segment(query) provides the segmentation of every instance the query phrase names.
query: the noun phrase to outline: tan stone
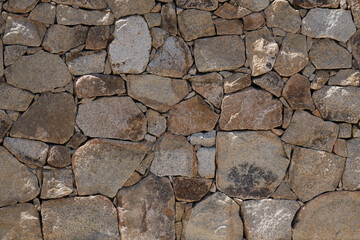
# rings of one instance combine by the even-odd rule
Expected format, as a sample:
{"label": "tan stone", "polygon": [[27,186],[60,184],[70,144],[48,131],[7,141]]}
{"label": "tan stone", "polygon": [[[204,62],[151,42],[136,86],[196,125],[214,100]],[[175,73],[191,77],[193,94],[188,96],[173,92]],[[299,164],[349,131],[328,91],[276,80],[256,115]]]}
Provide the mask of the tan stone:
{"label": "tan stone", "polygon": [[135,171],[135,172],[132,173],[128,179],[124,184],[123,186],[125,187],[129,187],[134,185],[139,182],[142,178],[142,176],[140,174]]}
{"label": "tan stone", "polygon": [[335,154],[343,157],[347,157],[347,145],[346,140],[342,139],[336,139],[334,146],[333,151]]}
{"label": "tan stone", "polygon": [[157,49],[163,45],[169,36],[169,32],[161,28],[155,27],[150,29],[151,33],[152,41],[152,46],[156,49]]}
{"label": "tan stone", "polygon": [[301,22],[301,18],[299,14],[299,11],[294,9],[290,6],[289,2],[285,0],[276,0],[271,3],[271,4],[264,12],[266,16],[267,20],[267,25],[270,29],[275,27],[291,33],[297,33],[300,28]]}
{"label": "tan stone", "polygon": [[282,78],[275,72],[271,71],[259,77],[253,79],[253,83],[254,83],[262,88],[267,91],[271,93],[277,97],[280,97],[283,89],[284,84]]}
{"label": "tan stone", "polygon": [[125,16],[132,15],[140,15],[145,14],[150,12],[151,10],[155,5],[155,0],[139,0],[135,1],[131,0],[105,0],[108,5],[114,14],[115,18],[117,19]]}
{"label": "tan stone", "polygon": [[70,139],[67,143],[66,146],[71,148],[73,149],[77,149],[81,144],[87,140],[87,137],[82,134],[78,132],[76,132]]}
{"label": "tan stone", "polygon": [[77,8],[73,8],[65,5],[58,5],[57,8],[56,13],[57,23],[63,25],[76,25],[80,24],[87,25],[112,25],[114,22],[114,17],[113,13],[109,12],[94,10],[85,10]]}
{"label": "tan stone", "polygon": [[3,6],[3,7],[7,12],[18,13],[25,13],[29,12],[35,7],[38,2],[38,0],[8,0]]}
{"label": "tan stone", "polygon": [[360,72],[357,70],[351,69],[347,69],[345,70],[341,70],[334,76],[330,77],[330,79],[328,83],[328,85],[350,86],[360,86]]}
{"label": "tan stone", "polygon": [[243,16],[244,25],[244,29],[247,31],[255,30],[261,27],[265,24],[265,19],[261,13],[255,13],[248,15],[244,17]]}
{"label": "tan stone", "polygon": [[73,173],[71,169],[63,168],[59,168],[61,169],[44,169],[43,172],[43,178],[42,182],[40,198],[42,199],[46,199],[59,198],[70,195],[74,190],[73,186],[74,184],[74,180]]}
{"label": "tan stone", "polygon": [[276,190],[271,196],[271,198],[276,199],[284,199],[293,200],[297,200],[297,198],[296,194],[292,191],[287,183],[284,182],[280,184],[280,185]]}
{"label": "tan stone", "polygon": [[18,111],[24,111],[28,108],[34,97],[34,95],[28,92],[12,86],[5,83],[0,83],[0,109]]}
{"label": "tan stone", "polygon": [[284,97],[290,105],[292,109],[300,110],[305,109],[314,110],[315,108],[314,104],[311,97],[310,88],[310,83],[308,79],[304,76],[299,74],[296,74],[291,77],[286,83],[283,89],[283,93],[282,93]]}
{"label": "tan stone", "polygon": [[31,12],[28,17],[29,19],[44,23],[45,24],[54,24],[56,15],[56,6],[52,4],[48,3],[40,3],[36,5],[36,6]]}
{"label": "tan stone", "polygon": [[214,13],[216,16],[227,19],[238,19],[250,14],[251,12],[250,10],[240,6],[236,6],[232,4],[226,2],[217,9]]}
{"label": "tan stone", "polygon": [[161,25],[161,22],[162,18],[160,13],[149,13],[145,15],[144,16],[146,21],[149,27],[150,28],[157,27]]}
{"label": "tan stone", "polygon": [[239,35],[243,34],[243,26],[241,22],[237,19],[232,19],[230,20],[222,18],[216,18],[218,19],[214,19],[213,23],[215,24],[216,30],[217,35]]}
{"label": "tan stone", "polygon": [[105,9],[106,7],[106,2],[103,0],[85,0],[87,1],[81,0],[54,0],[52,1],[58,4],[71,5],[77,6],[82,8],[93,9]]}
{"label": "tan stone", "polygon": [[199,178],[179,177],[177,177],[173,179],[174,190],[175,196],[177,201],[181,201],[190,202],[200,201],[209,191],[213,181],[211,179]]}
{"label": "tan stone", "polygon": [[110,27],[108,26],[94,26],[90,28],[87,36],[85,49],[96,50],[106,49],[107,45],[110,35]]}
{"label": "tan stone", "polygon": [[[330,77],[328,71],[324,71],[320,70],[321,71],[316,71],[315,75],[315,79],[311,82],[311,84],[310,88],[314,90],[317,90],[322,88],[328,81]],[[330,82],[329,85],[331,85]]]}
{"label": "tan stone", "polygon": [[225,94],[227,94],[235,92],[247,87],[251,85],[251,77],[249,74],[241,73],[235,73],[225,78],[224,81],[224,90]]}
{"label": "tan stone", "polygon": [[210,12],[193,9],[188,9],[190,10],[185,10],[181,12],[178,16],[179,30],[185,41],[189,41],[197,39],[197,38],[211,36],[215,35],[215,29]]}
{"label": "tan stone", "polygon": [[269,4],[269,0],[235,0],[236,3],[241,6],[249,9],[255,12],[261,11],[262,10],[266,8]]}
{"label": "tan stone", "polygon": [[294,6],[308,9],[309,8],[323,7],[324,8],[337,8],[339,5],[339,0],[301,0],[293,0],[293,2]]}
{"label": "tan stone", "polygon": [[190,8],[194,8],[202,10],[212,11],[218,8],[218,0],[175,0],[176,4],[179,8],[186,8],[184,9]]}
{"label": "tan stone", "polygon": [[64,146],[58,145],[53,145],[55,146],[51,146],[51,147],[48,154],[47,163],[52,166],[60,168],[63,167],[65,167],[71,164],[71,153],[70,149]]}
{"label": "tan stone", "polygon": [[167,122],[166,118],[159,113],[151,109],[146,112],[146,115],[148,123],[147,122],[148,128],[148,133],[149,133],[157,137],[160,137],[166,130],[167,126]]}
{"label": "tan stone", "polygon": [[177,18],[176,11],[175,7],[173,3],[168,3],[164,5],[163,5],[161,9],[161,24],[160,26],[167,31],[175,35],[177,34]]}
{"label": "tan stone", "polygon": [[343,187],[344,189],[349,190],[359,190],[360,188],[360,177],[358,173],[360,169],[359,157],[360,155],[359,146],[360,142],[360,138],[356,138],[346,141],[347,158],[345,167],[342,179]]}

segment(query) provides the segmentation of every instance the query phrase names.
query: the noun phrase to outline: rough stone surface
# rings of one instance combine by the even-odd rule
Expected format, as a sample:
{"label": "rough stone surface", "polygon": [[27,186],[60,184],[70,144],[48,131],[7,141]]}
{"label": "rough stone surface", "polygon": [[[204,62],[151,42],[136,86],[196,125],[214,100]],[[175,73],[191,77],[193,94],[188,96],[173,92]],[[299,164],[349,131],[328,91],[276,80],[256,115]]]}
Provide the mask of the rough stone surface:
{"label": "rough stone surface", "polygon": [[269,0],[235,0],[235,2],[239,4],[241,6],[256,12],[260,11],[266,8],[269,4]]}
{"label": "rough stone surface", "polygon": [[82,8],[93,9],[105,9],[106,7],[106,2],[103,0],[86,0],[88,1],[80,0],[53,0],[53,2],[60,4],[69,5],[73,5],[78,6]]}
{"label": "rough stone surface", "polygon": [[71,153],[70,149],[64,146],[56,145],[53,146],[52,145],[49,151],[47,162],[49,165],[60,168],[65,167],[71,164]]}
{"label": "rough stone surface", "polygon": [[360,154],[359,147],[358,147],[360,143],[360,138],[356,138],[346,141],[347,147],[347,154],[348,154],[345,166],[344,175],[343,173],[342,181],[344,189],[349,190],[359,190],[360,188],[360,177],[358,173],[359,173],[360,169],[360,164],[359,160]]}
{"label": "rough stone surface", "polygon": [[265,24],[266,21],[264,17],[261,13],[255,13],[248,15],[243,18],[244,24],[244,30],[248,31],[255,30],[261,27]]}
{"label": "rough stone surface", "polygon": [[108,5],[114,14],[115,18],[117,19],[125,16],[132,15],[139,15],[149,13],[151,10],[155,5],[155,0],[139,0],[135,1],[129,0],[105,0]]}
{"label": "rough stone surface", "polygon": [[244,31],[242,23],[238,20],[237,19],[233,19],[229,20],[221,18],[216,18],[218,19],[214,19],[213,23],[215,24],[217,35],[239,35],[243,34],[243,30]]}
{"label": "rough stone surface", "polygon": [[346,70],[341,70],[334,76],[330,77],[328,84],[329,85],[348,86],[360,86],[360,73],[358,70],[348,69]]}
{"label": "rough stone surface", "polygon": [[227,19],[238,19],[250,14],[252,12],[248,9],[240,6],[236,6],[232,4],[226,2],[217,9],[214,13],[217,16]]}
{"label": "rough stone surface", "polygon": [[208,178],[214,178],[215,170],[216,166],[215,165],[215,159],[216,149],[215,147],[209,148],[201,147],[197,150],[196,157],[197,155],[198,167],[198,172],[201,177]]}
{"label": "rough stone surface", "polygon": [[297,200],[297,198],[296,194],[292,191],[287,183],[284,182],[280,184],[280,185],[276,190],[271,196],[274,199],[284,199],[293,200]]}
{"label": "rough stone surface", "polygon": [[165,30],[175,35],[178,33],[176,8],[173,3],[168,3],[164,5],[163,5],[161,9],[161,24],[160,26]]}
{"label": "rough stone surface", "polygon": [[[360,31],[357,31],[352,37],[350,40],[352,53],[353,57],[354,57],[358,64],[359,66],[360,60]],[[360,3],[359,5],[359,25],[360,23]]]}
{"label": "rough stone surface", "polygon": [[70,195],[73,191],[73,186],[74,180],[73,173],[71,169],[61,168],[59,169],[47,169],[43,170],[43,180],[40,197],[42,199],[46,199],[59,198]]}
{"label": "rough stone surface", "polygon": [[190,41],[202,37],[212,36],[215,35],[215,29],[214,25],[212,21],[211,13],[209,12],[193,9],[188,9],[190,10],[185,10],[180,13],[178,17],[179,30],[183,37],[185,41]]}
{"label": "rough stone surface", "polygon": [[163,45],[169,36],[169,32],[161,28],[155,27],[153,28],[151,28],[152,44],[152,46],[156,49],[157,49]]}
{"label": "rough stone surface", "polygon": [[85,49],[96,50],[106,49],[110,35],[110,27],[108,26],[94,26],[90,28],[87,36]]}
{"label": "rough stone surface", "polygon": [[3,6],[4,9],[9,12],[16,13],[26,13],[31,11],[35,6],[38,2],[38,0],[8,0]]}
{"label": "rough stone surface", "polygon": [[212,183],[212,179],[198,178],[181,177],[177,177],[173,179],[174,190],[175,196],[177,201],[180,201],[193,202],[201,200],[209,191]]}
{"label": "rough stone surface", "polygon": [[264,12],[266,16],[267,20],[267,25],[270,29],[275,27],[291,33],[297,33],[300,28],[301,23],[301,19],[299,13],[299,11],[294,9],[290,6],[289,2],[285,0],[275,0]]}
{"label": "rough stone surface", "polygon": [[66,56],[66,62],[68,66],[70,73],[77,76],[80,75],[90,74],[95,73],[104,73],[106,55],[107,55],[106,51],[102,50],[103,51],[87,51],[76,53],[67,53]]}
{"label": "rough stone surface", "polygon": [[148,133],[149,133],[157,137],[159,137],[166,131],[167,125],[167,121],[165,117],[161,115],[157,112],[152,110],[148,110],[146,114],[147,119],[148,123],[147,125],[148,127]]}
{"label": "rough stone surface", "polygon": [[202,133],[202,132],[197,133],[193,134],[190,136],[188,138],[192,145],[200,145],[206,147],[211,147],[215,145],[216,133],[215,129],[214,131]]}
{"label": "rough stone surface", "polygon": [[77,8],[73,8],[65,5],[58,5],[57,8],[56,13],[57,23],[63,25],[80,25],[78,24],[87,25],[109,25],[113,24],[114,20],[114,15],[110,12],[103,12],[96,10],[88,11],[90,10],[85,10]]}
{"label": "rough stone surface", "polygon": [[10,118],[4,111],[0,110],[0,138],[4,137],[7,132],[9,131],[12,125],[12,120]]}
{"label": "rough stone surface", "polygon": [[28,17],[29,19],[44,23],[45,24],[54,24],[56,15],[56,6],[49,3],[39,3],[31,12]]}
{"label": "rough stone surface", "polygon": [[319,7],[328,8],[337,8],[339,5],[340,0],[293,0],[293,5],[297,7],[306,8],[306,9]]}
{"label": "rough stone surface", "polygon": [[24,111],[28,108],[34,97],[34,95],[28,92],[4,83],[0,83],[0,109],[9,110],[20,111]]}
{"label": "rough stone surface", "polygon": [[[76,132],[70,139],[67,143],[66,146],[72,148],[72,149],[76,149],[83,143],[87,140],[87,137],[82,134],[78,132]],[[50,152],[51,154],[51,149]]]}
{"label": "rough stone surface", "polygon": [[239,73],[235,73],[225,78],[224,81],[224,90],[225,94],[227,94],[235,92],[247,87],[251,85],[251,77],[249,74]]}
{"label": "rough stone surface", "polygon": [[284,97],[290,105],[292,109],[299,110],[305,109],[314,110],[315,107],[311,97],[310,87],[310,83],[308,79],[304,76],[299,74],[296,74],[291,77],[286,83],[283,89],[283,93],[282,93]]}
{"label": "rough stone surface", "polygon": [[212,11],[218,8],[218,0],[176,0],[176,5],[180,8],[186,8],[184,9],[191,8],[196,8],[196,9]]}
{"label": "rough stone surface", "polygon": [[10,46],[5,46],[4,57],[4,63],[5,67],[9,66],[10,65],[16,61],[19,58],[26,53],[28,47],[27,46],[19,45],[8,45]]}
{"label": "rough stone surface", "polygon": [[[330,77],[329,72],[325,70],[320,70],[315,72],[315,78],[311,83],[310,88],[314,90],[318,90],[322,88],[328,81]],[[330,83],[329,85],[331,85]]]}
{"label": "rough stone surface", "polygon": [[283,89],[284,84],[282,78],[275,72],[271,71],[259,77],[253,79],[253,83],[254,83],[262,88],[267,91],[271,93],[277,97],[280,97]]}

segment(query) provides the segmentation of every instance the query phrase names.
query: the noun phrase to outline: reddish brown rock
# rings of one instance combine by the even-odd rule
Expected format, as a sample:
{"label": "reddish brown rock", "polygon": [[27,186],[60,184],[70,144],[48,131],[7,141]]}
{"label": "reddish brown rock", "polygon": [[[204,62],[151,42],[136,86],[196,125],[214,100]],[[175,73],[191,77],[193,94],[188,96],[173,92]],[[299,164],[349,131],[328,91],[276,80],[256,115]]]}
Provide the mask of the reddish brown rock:
{"label": "reddish brown rock", "polygon": [[216,28],[217,35],[231,35],[236,34],[234,35],[239,35],[243,34],[243,26],[239,19],[235,19],[231,20],[220,18],[218,18],[213,20],[214,23]]}
{"label": "reddish brown rock", "polygon": [[252,80],[257,85],[271,93],[277,97],[280,97],[281,95],[284,84],[282,78],[275,72],[271,71],[271,72],[265,74]]}
{"label": "reddish brown rock", "polygon": [[71,153],[70,149],[64,146],[59,145],[55,145],[50,148],[48,156],[47,163],[52,166],[61,168],[64,167],[69,166],[71,163]]}
{"label": "reddish brown rock", "polygon": [[265,24],[265,19],[261,13],[254,13],[249,15],[248,15],[243,18],[244,24],[244,28],[246,31],[255,30],[261,27]]}
{"label": "reddish brown rock", "polygon": [[251,85],[251,78],[250,74],[239,73],[235,73],[225,78],[224,81],[224,90],[225,94],[227,94],[235,92],[247,87]]}
{"label": "reddish brown rock", "polygon": [[208,193],[212,184],[212,180],[211,179],[199,178],[177,177],[173,179],[173,181],[175,196],[177,201],[181,201],[192,202],[201,200],[202,197],[207,193]]}
{"label": "reddish brown rock", "polygon": [[314,104],[311,97],[310,88],[310,83],[308,79],[304,76],[299,74],[295,74],[297,75],[292,76],[286,83],[283,90],[283,95],[284,97],[288,102],[292,108],[293,109],[299,110],[304,109],[314,110],[315,108]]}
{"label": "reddish brown rock", "polygon": [[108,26],[94,26],[90,28],[90,29],[87,36],[85,49],[95,50],[99,50],[104,49],[107,47],[108,40],[110,36],[110,27]]}
{"label": "reddish brown rock", "polygon": [[238,19],[250,14],[251,12],[251,11],[245,8],[240,6],[236,6],[226,2],[215,11],[214,14],[219,17],[227,19]]}

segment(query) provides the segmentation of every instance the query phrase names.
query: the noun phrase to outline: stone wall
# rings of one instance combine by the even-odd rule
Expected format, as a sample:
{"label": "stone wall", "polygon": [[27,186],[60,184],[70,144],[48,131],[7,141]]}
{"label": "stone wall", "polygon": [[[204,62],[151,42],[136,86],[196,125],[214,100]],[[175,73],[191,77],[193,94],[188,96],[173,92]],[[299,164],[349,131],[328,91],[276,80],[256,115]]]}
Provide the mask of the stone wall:
{"label": "stone wall", "polygon": [[17,0],[0,0],[2,12],[0,19],[0,51],[0,240],[114,240],[276,240],[280,239],[309,240],[360,240],[360,71],[360,2],[356,0]]}

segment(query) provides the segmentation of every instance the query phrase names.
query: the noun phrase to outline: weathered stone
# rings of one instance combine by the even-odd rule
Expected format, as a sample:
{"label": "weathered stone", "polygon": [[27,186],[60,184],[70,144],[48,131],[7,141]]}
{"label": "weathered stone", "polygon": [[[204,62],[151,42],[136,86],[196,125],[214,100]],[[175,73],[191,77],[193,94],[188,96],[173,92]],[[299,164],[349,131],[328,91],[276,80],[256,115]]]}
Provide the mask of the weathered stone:
{"label": "weathered stone", "polygon": [[90,28],[87,36],[85,49],[95,50],[99,50],[104,49],[107,47],[108,40],[110,36],[110,27],[108,26],[94,26]]}
{"label": "weathered stone", "polygon": [[85,0],[87,1],[81,0],[54,0],[52,1],[58,4],[71,5],[77,6],[82,8],[93,9],[105,9],[107,6],[105,1],[103,0]]}
{"label": "weathered stone", "polygon": [[276,59],[279,50],[278,45],[275,41],[267,27],[265,27],[259,30],[248,32],[246,35],[246,51],[248,59],[249,64],[252,71],[252,76],[258,76],[268,72],[272,69]]}
{"label": "weathered stone", "polygon": [[36,52],[36,54],[28,56],[24,56],[19,59],[14,63],[5,69],[5,75],[8,83],[16,87],[28,90],[34,93],[38,93],[53,90],[54,88],[66,86],[72,79],[71,75],[68,70],[66,65],[60,57],[43,51]]}
{"label": "weathered stone", "polygon": [[217,9],[214,13],[216,16],[227,19],[238,19],[250,14],[252,12],[248,9],[244,8],[240,6],[236,6],[232,4],[226,2]]}
{"label": "weathered stone", "polygon": [[248,15],[243,18],[244,24],[244,29],[247,31],[255,30],[261,27],[265,24],[265,19],[261,13],[254,13],[249,15]]}
{"label": "weathered stone", "polygon": [[71,154],[70,149],[64,146],[59,145],[55,145],[50,148],[47,161],[48,164],[55,167],[60,167],[58,168],[69,166],[71,163]]}
{"label": "weathered stone", "polygon": [[75,122],[76,105],[72,96],[67,93],[59,93],[55,94],[51,93],[43,93],[37,101],[31,105],[31,106],[15,123],[10,132],[11,137],[24,138],[59,144],[64,144],[73,134]]}
{"label": "weathered stone", "polygon": [[157,112],[152,110],[148,110],[146,114],[147,119],[148,123],[148,132],[153,135],[157,137],[160,137],[166,130],[167,125],[167,121],[165,117],[161,115]]}
{"label": "weathered stone", "polygon": [[153,74],[168,77],[182,78],[186,74],[193,63],[193,59],[189,48],[185,42],[179,37],[170,36],[156,53],[153,59],[149,64],[147,68],[148,72]]}
{"label": "weathered stone", "polygon": [[116,210],[110,200],[105,197],[98,195],[98,196],[66,198],[55,200],[44,201],[41,205],[42,226],[44,238],[50,240],[56,240],[94,239],[115,240],[120,238],[118,227]]}
{"label": "weathered stone", "polygon": [[126,187],[130,187],[134,185],[139,182],[142,178],[142,176],[138,173],[136,171],[132,173],[126,182],[125,182],[123,186]]}
{"label": "weathered stone", "polygon": [[146,133],[146,118],[130,97],[108,97],[106,98],[101,98],[91,102],[79,105],[76,121],[77,124],[86,136],[106,138],[114,138],[126,140],[138,141],[143,139]]}
{"label": "weathered stone", "polygon": [[338,0],[293,0],[293,5],[297,7],[306,8],[306,9],[319,7],[328,8],[338,8],[339,4],[340,1]]}
{"label": "weathered stone", "polygon": [[306,37],[300,34],[287,34],[282,43],[280,51],[275,63],[274,68],[276,72],[283,76],[291,76],[299,72],[307,65],[309,60],[308,57],[306,41]]}
{"label": "weathered stone", "polygon": [[227,94],[235,92],[247,87],[251,85],[251,77],[249,74],[239,73],[235,73],[225,78],[224,81],[224,90],[225,94]]}
{"label": "weathered stone", "polygon": [[307,36],[315,38],[329,38],[334,39],[341,42],[347,42],[350,38],[356,31],[355,25],[352,19],[350,11],[339,9],[328,9],[316,8],[310,10],[306,16],[302,21],[302,26],[301,33]]}
{"label": "weathered stone", "polygon": [[1,239],[17,239],[38,240],[42,239],[41,227],[40,223],[39,214],[34,205],[27,203],[23,203],[12,206],[6,207],[0,209],[0,233]]}
{"label": "weathered stone", "polygon": [[193,9],[188,9],[190,10],[185,10],[181,12],[178,16],[179,30],[185,41],[190,41],[202,37],[212,36],[215,35],[215,29],[210,12]]}
{"label": "weathered stone", "polygon": [[214,131],[202,133],[203,132],[195,133],[188,137],[188,140],[194,145],[200,145],[206,147],[211,147],[215,145],[215,142],[216,132],[214,129]]}
{"label": "weathered stone", "polygon": [[96,10],[92,10],[92,11],[74,8],[64,5],[58,5],[57,7],[56,14],[57,22],[58,24],[67,25],[77,25],[81,24],[86,25],[109,25],[113,24],[114,20],[114,16],[113,13],[109,12],[100,11]]}
{"label": "weathered stone", "polygon": [[271,93],[277,97],[280,97],[281,95],[284,84],[282,78],[275,72],[271,71],[261,76],[254,79],[253,78],[253,83],[254,83],[262,88],[267,91]]}
{"label": "weathered stone", "polygon": [[305,111],[296,111],[292,118],[290,124],[283,135],[281,139],[285,142],[291,144],[319,150],[323,150],[328,152],[332,152],[333,146],[338,135],[339,130],[339,126],[332,122],[328,121],[324,121],[320,118],[312,115]]}
{"label": "weathered stone", "polygon": [[345,158],[336,155],[331,153],[309,149],[297,147],[294,150],[289,171],[289,184],[291,188],[296,194],[301,201],[305,202],[324,192],[330,191],[334,191],[340,180],[345,164]]}
{"label": "weathered stone", "polygon": [[175,35],[177,34],[177,18],[176,11],[175,7],[173,3],[168,3],[164,5],[163,5],[161,9],[161,27],[167,31]]}
{"label": "weathered stone", "polygon": [[328,86],[324,86],[323,88],[313,93],[313,98],[314,102],[322,117],[325,119],[333,121],[339,121],[351,123],[357,123],[360,118],[359,99],[360,93],[360,89],[356,87],[346,87]]}
{"label": "weathered stone", "polygon": [[360,218],[360,210],[358,206],[360,203],[360,192],[355,192],[340,191],[338,192],[333,192],[324,194],[311,201],[302,208],[296,219],[296,223],[293,234],[293,240],[318,239],[358,239],[360,236],[360,230],[359,226]]}
{"label": "weathered stone", "polygon": [[24,91],[18,88],[13,87],[4,83],[0,83],[0,109],[18,111],[24,111],[28,108],[34,97],[34,95],[26,91]]}
{"label": "weathered stone", "polygon": [[221,36],[199,39],[195,41],[194,54],[195,58],[195,62],[197,69],[201,72],[207,72],[227,70],[233,70],[238,68],[244,65],[245,61],[245,48],[244,43],[240,36],[233,35],[231,36]]}
{"label": "weathered stone", "polygon": [[176,3],[177,7],[182,8],[186,8],[184,9],[190,8],[194,8],[202,10],[212,11],[218,8],[218,0],[176,0]]}
{"label": "weathered stone", "polygon": [[27,49],[27,46],[17,45],[8,45],[10,46],[5,46],[4,57],[4,64],[6,67],[10,65],[16,61],[19,58],[26,53]]}
{"label": "weathered stone", "polygon": [[6,22],[5,28],[5,32],[2,40],[4,44],[17,44],[36,47],[40,45],[42,41],[46,31],[46,26],[42,23],[25,18],[21,16],[15,15],[9,15]]}
{"label": "weathered stone", "polygon": [[320,71],[316,71],[315,75],[315,79],[311,82],[310,88],[314,90],[317,90],[322,88],[328,81],[330,77],[329,72],[324,70],[318,70]]}
{"label": "weathered stone", "polygon": [[82,134],[78,132],[76,132],[70,139],[67,143],[66,146],[72,148],[72,149],[76,149],[83,143],[87,140],[87,137]]}
{"label": "weathered stone", "polygon": [[155,153],[155,157],[153,161],[151,166],[150,171],[159,176],[176,175],[191,177],[194,175],[193,169],[195,162],[195,154],[193,146],[187,141],[185,137],[174,135],[169,133],[165,133],[158,141],[156,145]]}
{"label": "weathered stone", "polygon": [[109,48],[109,58],[113,72],[114,74],[125,73],[130,73],[135,74],[142,73],[145,69],[148,63],[151,46],[151,38],[149,30],[147,25],[143,17],[139,16],[131,16],[126,18],[118,20],[115,25],[114,40],[110,43]]}
{"label": "weathered stone", "polygon": [[183,239],[218,240],[239,239],[243,239],[243,226],[242,221],[239,215],[239,206],[230,198],[222,193],[218,192],[211,195],[197,204],[192,210],[189,221],[185,226]]}
{"label": "weathered stone", "polygon": [[280,101],[276,99],[268,92],[261,90],[257,90],[251,87],[230,95],[225,96],[222,103],[222,110],[219,122],[220,128],[224,130],[248,129],[259,130],[265,130],[281,126],[282,122],[282,105]]}
{"label": "weathered stone", "polygon": [[74,75],[82,75],[94,73],[102,73],[104,72],[106,56],[107,54],[105,50],[100,50],[102,51],[85,51],[74,53],[67,53],[66,56],[66,62],[68,66],[70,73]]}
{"label": "weathered stone", "polygon": [[211,148],[200,147],[197,151],[196,156],[197,154],[198,166],[198,172],[201,177],[208,178],[214,178],[215,168],[215,157],[216,151],[215,147]]}
{"label": "weathered stone", "polygon": [[343,157],[347,157],[347,145],[346,140],[342,139],[336,139],[334,146],[333,151],[335,154]]}
{"label": "weathered stone", "polygon": [[345,167],[344,173],[342,178],[343,188],[347,190],[359,190],[360,188],[360,175],[359,177],[360,165],[359,159],[360,153],[359,146],[360,142],[360,138],[356,138],[346,141],[347,145],[347,154],[348,154]]}
{"label": "weathered stone", "polygon": [[52,4],[48,3],[40,3],[36,5],[36,6],[31,12],[28,17],[29,19],[44,23],[45,24],[50,24],[50,25],[54,24],[56,15],[56,6]]}
{"label": "weathered stone", "polygon": [[255,12],[261,11],[262,10],[266,8],[269,4],[269,0],[235,0],[235,2],[239,4],[241,6],[251,10]]}
{"label": "weathered stone", "polygon": [[[354,57],[358,64],[360,63],[360,31],[357,31],[351,38],[350,40],[352,52],[353,57]],[[360,2],[359,4],[359,27],[360,25]]]}
{"label": "weathered stone", "polygon": [[25,202],[29,201],[33,199],[39,194],[40,190],[38,185],[38,181],[36,175],[31,172],[25,165],[21,163],[15,158],[4,148],[0,146],[0,162],[1,166],[0,171],[0,206],[12,205],[18,202]]}
{"label": "weathered stone", "polygon": [[314,104],[311,97],[310,86],[310,81],[304,76],[299,74],[295,74],[287,81],[283,89],[283,93],[282,94],[287,101],[290,105],[292,109],[299,110],[305,109],[314,110],[315,108]]}
{"label": "weathered stone", "polygon": [[12,121],[9,116],[5,113],[5,111],[0,110],[0,138],[4,137],[5,135],[10,129],[12,125]]}
{"label": "weathered stone", "polygon": [[149,27],[150,28],[157,27],[161,25],[161,22],[162,18],[160,13],[149,13],[145,15],[144,16],[146,21]]}
{"label": "weathered stone", "polygon": [[352,130],[352,125],[348,123],[342,123],[338,124],[339,126],[339,136],[337,137],[342,138],[351,138]]}
{"label": "weathered stone", "polygon": [[44,169],[43,172],[43,180],[41,190],[40,198],[42,199],[46,199],[59,198],[70,195],[73,191],[73,186],[74,180],[73,173],[71,169],[61,168],[59,169]]}
{"label": "weathered stone", "polygon": [[179,177],[175,177],[173,180],[174,190],[175,196],[177,201],[182,201],[191,202],[200,201],[209,191],[212,184],[212,180],[211,179],[199,178]]}
{"label": "weathered stone", "polygon": [[38,0],[8,0],[3,6],[3,7],[7,12],[16,13],[26,13],[31,11],[35,6],[38,2]]}
{"label": "weathered stone", "polygon": [[163,29],[155,27],[151,29],[152,45],[155,49],[157,49],[163,45],[167,39],[169,35],[169,33]]}
{"label": "weathered stone", "polygon": [[216,30],[217,35],[239,35],[243,34],[243,26],[241,22],[237,19],[233,19],[231,20],[220,18],[216,18],[218,19],[214,19],[213,23],[215,24]]}
{"label": "weathered stone", "polygon": [[190,89],[188,83],[184,80],[175,79],[167,78],[159,76],[151,75],[127,75],[127,87],[129,96],[141,102],[147,106],[159,111],[164,112],[168,111],[171,107],[179,102],[189,93]]}
{"label": "weathered stone", "polygon": [[261,240],[284,239],[291,239],[292,232],[291,223],[294,217],[300,206],[296,201],[290,200],[284,200],[265,199],[261,200],[255,200],[245,201],[241,206],[241,210],[243,218],[244,224],[244,229],[247,239],[252,240]]}
{"label": "weathered stone", "polygon": [[301,23],[301,19],[299,13],[299,11],[294,9],[290,6],[289,2],[285,0],[275,0],[264,12],[266,16],[267,21],[267,25],[270,29],[275,27],[291,33],[295,33],[299,31]]}
{"label": "weathered stone", "polygon": [[140,15],[145,14],[150,12],[151,10],[155,5],[155,0],[139,0],[135,1],[129,0],[105,0],[108,5],[114,14],[115,18],[117,19],[125,16],[132,15]]}
{"label": "weathered stone", "polygon": [[204,131],[209,131],[213,130],[218,119],[219,115],[212,111],[211,107],[203,100],[199,96],[195,96],[172,107],[169,112],[168,123],[168,131],[176,134],[183,135],[189,135],[197,132]]}
{"label": "weathered stone", "polygon": [[175,239],[175,231],[174,227],[175,217],[175,199],[170,181],[166,177],[162,178],[151,175],[131,187],[121,189],[117,195],[117,201],[120,233],[123,239]]}
{"label": "weathered stone", "polygon": [[288,184],[283,182],[280,185],[276,190],[271,196],[271,198],[276,199],[284,199],[293,200],[297,200],[297,196],[296,195],[290,188]]}
{"label": "weathered stone", "polygon": [[217,137],[217,157],[216,161],[217,165],[217,171],[216,175],[217,188],[221,191],[232,197],[239,197],[243,199],[251,199],[266,198],[270,196],[280,184],[286,173],[289,163],[280,140],[276,135],[268,131],[243,131],[239,132],[218,132]]}
{"label": "weathered stone", "polygon": [[334,76],[330,77],[330,81],[329,79],[328,85],[350,86],[360,86],[360,73],[358,70],[348,69],[346,70],[341,70]]}

